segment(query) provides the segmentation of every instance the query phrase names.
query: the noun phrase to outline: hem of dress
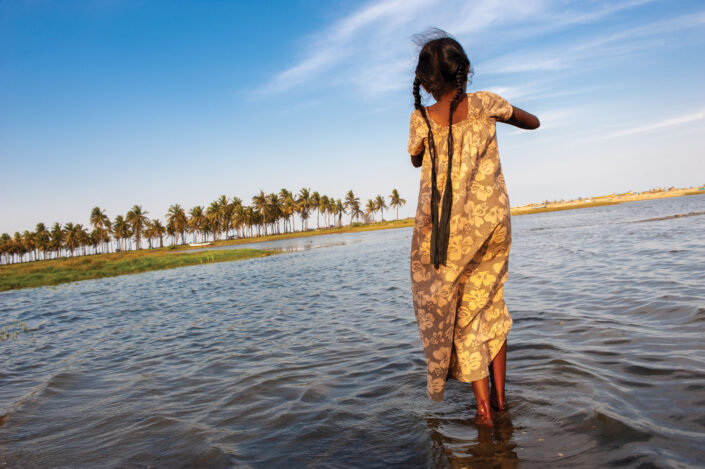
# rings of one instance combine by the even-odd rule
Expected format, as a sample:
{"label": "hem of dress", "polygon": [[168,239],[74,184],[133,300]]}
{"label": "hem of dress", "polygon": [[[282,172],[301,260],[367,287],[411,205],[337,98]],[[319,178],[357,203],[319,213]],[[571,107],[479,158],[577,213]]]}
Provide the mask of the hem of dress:
{"label": "hem of dress", "polygon": [[442,392],[441,391],[440,396],[433,397],[435,396],[433,395],[427,391],[427,397],[434,402],[442,402],[444,397],[444,392]]}
{"label": "hem of dress", "polygon": [[[446,377],[446,382],[451,379],[464,383],[470,383],[490,377],[489,368],[489,364],[482,376],[473,380],[455,377],[450,375]],[[509,333],[513,324],[511,320],[509,328],[504,335],[504,340],[501,342],[503,343],[507,341]],[[490,357],[489,362],[491,363],[498,354],[501,349],[501,346],[494,355]],[[495,341],[496,338],[490,339]]]}

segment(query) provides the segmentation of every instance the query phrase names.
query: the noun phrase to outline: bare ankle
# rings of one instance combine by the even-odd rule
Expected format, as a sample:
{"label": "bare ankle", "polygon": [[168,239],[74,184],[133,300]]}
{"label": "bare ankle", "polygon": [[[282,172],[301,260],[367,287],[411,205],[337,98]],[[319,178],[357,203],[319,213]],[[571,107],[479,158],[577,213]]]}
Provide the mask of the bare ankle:
{"label": "bare ankle", "polygon": [[495,409],[500,410],[506,410],[506,398],[503,392],[502,393],[498,393],[492,390],[490,397],[490,403]]}

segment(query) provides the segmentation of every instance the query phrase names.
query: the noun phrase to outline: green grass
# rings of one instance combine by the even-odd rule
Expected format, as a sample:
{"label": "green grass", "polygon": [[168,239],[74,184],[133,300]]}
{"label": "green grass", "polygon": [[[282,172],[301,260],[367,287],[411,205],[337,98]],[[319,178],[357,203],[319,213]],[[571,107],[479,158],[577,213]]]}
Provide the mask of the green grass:
{"label": "green grass", "polygon": [[16,338],[16,337],[22,333],[27,333],[31,334],[37,330],[28,328],[26,322],[15,321],[11,323],[3,325],[0,329],[0,342]]}
{"label": "green grass", "polygon": [[273,251],[250,249],[237,249],[217,251],[206,251],[194,253],[173,251],[165,248],[159,249],[95,255],[0,266],[0,291],[15,289],[37,287],[91,279],[130,274],[209,263],[234,261],[271,255]]}

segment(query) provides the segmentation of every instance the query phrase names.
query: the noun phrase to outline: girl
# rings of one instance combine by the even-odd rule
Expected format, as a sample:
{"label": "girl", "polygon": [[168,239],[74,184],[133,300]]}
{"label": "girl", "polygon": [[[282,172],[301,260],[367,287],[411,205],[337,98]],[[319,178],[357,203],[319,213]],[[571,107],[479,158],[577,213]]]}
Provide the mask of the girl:
{"label": "girl", "polygon": [[[414,309],[427,362],[427,393],[431,399],[441,402],[447,378],[471,382],[477,403],[476,423],[493,425],[490,405],[498,410],[506,409],[504,388],[506,355],[506,338],[513,322],[504,302],[503,288],[507,273],[510,244],[510,207],[498,155],[495,122],[504,122],[526,129],[539,128],[537,117],[511,105],[498,95],[488,92],[464,93],[471,70],[469,61],[460,43],[444,34],[426,42],[420,51],[413,87],[415,110],[411,116],[408,148],[413,166],[421,168],[421,179],[411,253],[411,274]],[[437,101],[430,108],[421,105],[420,86]],[[490,387],[488,376],[492,376],[492,391]]]}

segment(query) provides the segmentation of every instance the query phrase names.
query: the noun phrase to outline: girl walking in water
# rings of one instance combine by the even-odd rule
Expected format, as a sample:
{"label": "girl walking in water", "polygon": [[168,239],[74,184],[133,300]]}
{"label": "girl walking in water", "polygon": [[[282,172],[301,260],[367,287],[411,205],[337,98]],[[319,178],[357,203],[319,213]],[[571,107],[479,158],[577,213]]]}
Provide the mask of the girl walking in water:
{"label": "girl walking in water", "polygon": [[[504,122],[527,130],[539,127],[538,117],[513,106],[496,94],[482,91],[466,94],[466,85],[471,72],[470,62],[461,45],[444,33],[424,43],[420,52],[413,87],[415,109],[411,116],[408,148],[413,166],[422,168],[417,210],[411,248],[411,272],[413,304],[427,364],[427,394],[432,400],[441,401],[447,379],[471,382],[477,403],[476,423],[493,424],[491,407],[503,411],[506,407],[504,387],[506,362],[506,339],[513,322],[503,299],[503,287],[507,277],[508,257],[511,242],[510,207],[498,155],[495,122]],[[427,108],[421,104],[421,87],[437,101]]]}

